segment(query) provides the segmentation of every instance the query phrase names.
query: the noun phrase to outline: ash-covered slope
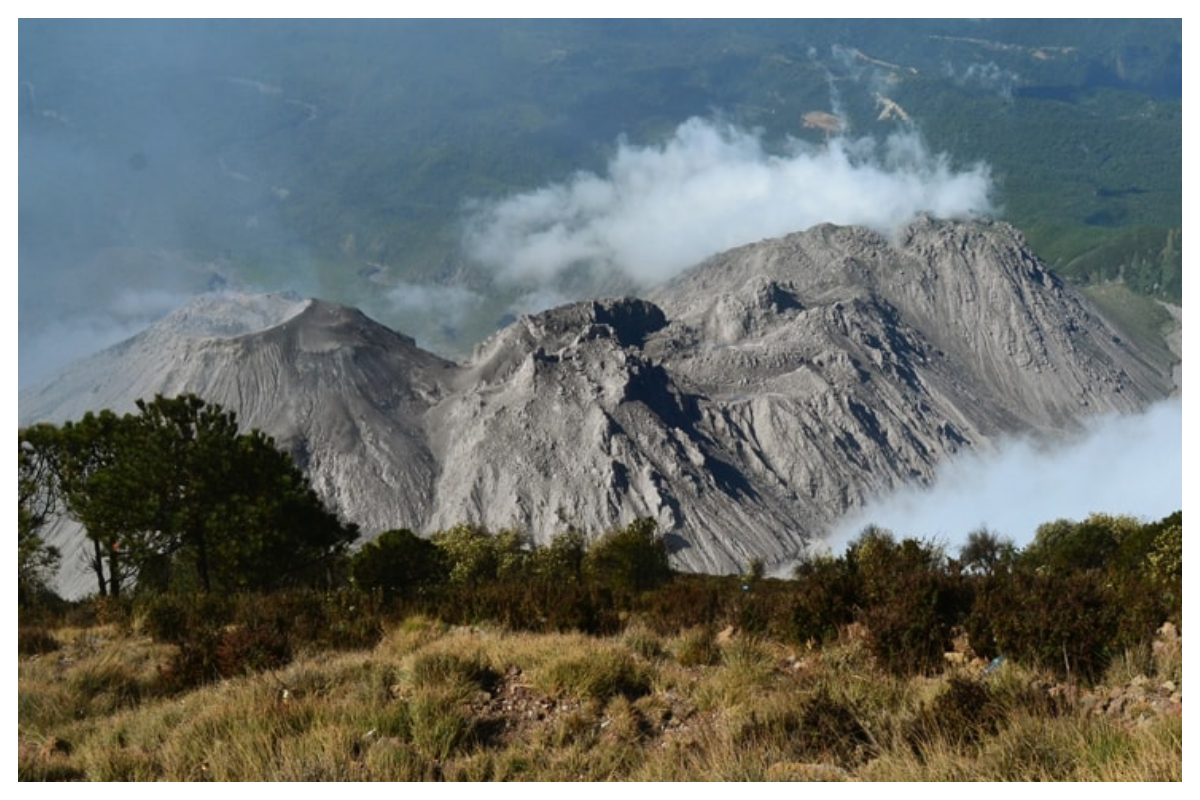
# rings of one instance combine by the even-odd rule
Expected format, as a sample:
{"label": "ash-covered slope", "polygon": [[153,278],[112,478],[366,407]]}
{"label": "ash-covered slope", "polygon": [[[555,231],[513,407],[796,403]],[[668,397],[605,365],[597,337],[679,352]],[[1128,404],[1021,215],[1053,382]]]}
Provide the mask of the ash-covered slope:
{"label": "ash-covered slope", "polygon": [[672,321],[647,345],[647,356],[667,370],[684,392],[699,398],[702,421],[697,425],[751,484],[795,509],[806,531],[823,531],[873,494],[930,478],[941,459],[965,447],[988,448],[1001,436],[1035,431],[1051,436],[1075,429],[1087,416],[1109,412],[1135,412],[1173,392],[1169,365],[1127,343],[1084,297],[1045,269],[1016,230],[1003,223],[950,223],[921,218],[893,242],[865,229],[824,226],[718,255],[652,296]]}
{"label": "ash-covered slope", "polygon": [[[985,434],[1025,427],[1067,428],[1089,412],[1134,410],[1172,390],[1168,367],[1129,345],[1080,293],[1046,270],[1015,229],[1004,223],[953,223],[920,218],[892,242],[867,229],[824,225],[779,239],[746,246],[718,256],[652,296],[677,325],[708,346],[683,353],[702,357],[687,370],[705,385],[709,375],[727,373],[729,368],[707,354],[722,347],[779,350],[815,343],[798,330],[809,326],[808,311],[819,310],[840,316],[820,339],[832,340],[838,350],[858,352],[887,373],[884,356],[898,347],[897,365],[938,372],[951,400],[983,406],[972,413]],[[880,332],[862,318],[871,318],[899,337],[907,329],[925,350],[906,354],[902,341],[875,341]],[[765,379],[776,371],[753,370]],[[856,331],[852,320],[860,320],[865,329]],[[891,377],[910,382],[893,369]]]}
{"label": "ash-covered slope", "polygon": [[998,436],[1022,432],[1062,433],[1096,412],[1134,412],[1171,392],[1170,368],[1126,343],[1084,298],[1046,270],[1011,226],[995,223],[945,223],[922,218],[893,242],[865,229],[827,226],[733,250],[708,261],[652,295],[651,299],[579,303],[525,318],[482,345],[463,374],[461,386],[434,410],[440,475],[434,525],[468,519],[553,532],[566,520],[593,530],[639,515],[653,515],[672,536],[677,564],[693,569],[723,571],[744,567],[750,557],[781,562],[874,494],[932,477],[939,461],[965,447],[989,447]]}
{"label": "ash-covered slope", "polygon": [[194,321],[215,310],[196,306],[78,367],[38,393],[21,396],[22,421],[74,419],[90,408],[128,409],[137,397],[191,391],[237,411],[243,424],[262,428],[295,454],[321,493],[368,534],[399,525],[427,531],[464,521],[525,528],[543,542],[570,522],[596,532],[642,515],[654,516],[669,535],[677,567],[729,572],[756,556],[771,564],[787,559],[874,493],[931,477],[941,459],[961,449],[987,447],[1001,434],[1068,431],[1096,412],[1138,410],[1172,392],[1171,368],[1122,339],[1082,296],[1045,270],[1014,229],[1000,223],[950,223],[921,219],[892,241],[860,228],[826,226],[733,250],[706,262],[646,299],[581,302],[523,318],[479,346],[470,362],[458,367],[417,349],[409,340],[344,307],[271,299],[265,309],[239,316],[263,325],[220,337]]}
{"label": "ash-covered slope", "polygon": [[703,426],[702,398],[682,392],[669,372],[649,358],[643,348],[667,325],[662,310],[644,300],[628,299],[573,304],[520,320],[481,345],[461,377],[460,389],[431,412],[431,427],[439,432],[435,448],[443,468],[438,485],[434,528],[466,519],[479,520],[494,528],[517,525],[544,539],[571,523],[593,532],[643,516],[655,517],[668,535],[677,564],[693,569],[731,569],[756,556],[795,553],[810,535],[797,508],[762,493],[727,457]]}
{"label": "ash-covered slope", "polygon": [[20,394],[21,422],[76,420],[89,410],[133,411],[136,399],[190,392],[235,411],[242,429],[258,428],[273,436],[309,474],[315,489],[345,517],[368,530],[384,530],[397,519],[418,520],[428,517],[437,465],[428,446],[422,415],[441,396],[455,365],[417,348],[412,340],[376,323],[354,309],[317,300],[298,300],[279,295],[222,294],[198,298],[137,336],[75,365],[36,391]]}

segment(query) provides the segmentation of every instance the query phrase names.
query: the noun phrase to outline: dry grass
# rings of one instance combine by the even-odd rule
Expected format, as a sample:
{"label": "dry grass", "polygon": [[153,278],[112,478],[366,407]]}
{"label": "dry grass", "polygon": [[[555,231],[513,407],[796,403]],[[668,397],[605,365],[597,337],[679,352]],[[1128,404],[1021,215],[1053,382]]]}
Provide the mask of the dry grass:
{"label": "dry grass", "polygon": [[[663,637],[637,626],[611,639],[450,627],[416,616],[394,625],[370,651],[304,653],[287,667],[223,681],[169,697],[158,691],[157,672],[173,648],[109,628],[52,631],[58,650],[19,657],[19,777],[23,780],[489,780],[820,780],[921,781],[938,780],[1180,780],[1182,776],[1182,708],[1124,702],[1127,713],[1116,714],[1031,672],[1009,665],[986,677],[965,670],[933,678],[900,679],[876,669],[859,641],[849,639],[817,650],[742,636],[717,638],[701,629]],[[1109,674],[1113,685],[1140,675],[1155,686],[1181,677],[1181,648],[1131,653]]]}

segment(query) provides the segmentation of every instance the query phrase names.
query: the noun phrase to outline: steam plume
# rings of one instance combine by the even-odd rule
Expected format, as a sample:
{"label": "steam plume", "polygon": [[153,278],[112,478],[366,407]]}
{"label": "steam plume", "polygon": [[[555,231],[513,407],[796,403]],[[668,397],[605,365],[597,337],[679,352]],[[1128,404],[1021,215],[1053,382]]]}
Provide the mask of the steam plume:
{"label": "steam plume", "polygon": [[638,147],[621,141],[603,176],[581,171],[568,180],[496,202],[474,205],[464,240],[469,254],[507,280],[546,281],[580,269],[621,274],[651,286],[724,249],[804,229],[823,222],[863,226],[890,233],[923,212],[948,219],[990,213],[991,172],[984,163],[956,171],[945,154],[931,154],[915,132],[897,133],[884,140],[835,138],[819,148],[793,140],[784,155],[769,154],[756,134],[694,117],[680,126],[670,140],[661,146]]}
{"label": "steam plume", "polygon": [[828,540],[832,551],[839,552],[868,524],[877,524],[899,535],[945,543],[949,552],[955,554],[970,532],[984,526],[1022,546],[1031,541],[1038,525],[1062,518],[1081,520],[1093,513],[1126,514],[1152,522],[1182,508],[1183,449],[1182,444],[1182,399],[1178,396],[1159,403],[1142,415],[1105,417],[1092,421],[1081,439],[1048,449],[1028,440],[1013,440],[991,456],[972,452],[943,465],[933,486],[925,489],[906,489],[868,505],[862,512],[843,522]]}

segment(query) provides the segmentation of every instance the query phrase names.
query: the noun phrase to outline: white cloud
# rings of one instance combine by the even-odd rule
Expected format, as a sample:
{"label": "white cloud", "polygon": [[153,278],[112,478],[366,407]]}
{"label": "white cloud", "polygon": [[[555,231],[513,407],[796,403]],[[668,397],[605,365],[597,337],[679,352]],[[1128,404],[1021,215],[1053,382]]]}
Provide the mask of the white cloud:
{"label": "white cloud", "polygon": [[584,171],[561,183],[472,208],[464,238],[468,254],[506,281],[547,281],[580,269],[627,276],[644,286],[657,284],[706,258],[731,247],[808,228],[821,222],[865,226],[890,233],[924,212],[948,219],[990,213],[991,176],[986,164],[956,171],[945,154],[931,154],[916,133],[896,133],[885,140],[836,138],[820,148],[794,141],[785,155],[768,154],[757,134],[695,118],[680,126],[671,140],[660,146],[638,147],[621,142],[603,177]]}
{"label": "white cloud", "polygon": [[400,282],[387,292],[386,299],[391,311],[401,315],[401,324],[404,316],[411,315],[421,316],[434,314],[446,324],[451,325],[460,324],[479,309],[485,301],[484,296],[461,286],[435,285],[428,285]]}
{"label": "white cloud", "polygon": [[186,301],[190,295],[178,291],[150,288],[141,291],[123,287],[93,307],[75,307],[53,319],[39,319],[19,325],[19,366],[18,385],[24,387],[49,377],[72,362],[132,337]]}
{"label": "white cloud", "polygon": [[979,63],[972,63],[961,73],[951,64],[947,62],[944,66],[945,75],[960,86],[977,88],[1011,99],[1014,90],[1021,77],[1016,72],[1002,68],[993,62]]}
{"label": "white cloud", "polygon": [[1095,418],[1077,440],[1055,446],[1039,446],[1031,440],[1012,440],[990,455],[973,452],[944,463],[932,487],[906,489],[869,504],[862,512],[846,519],[828,539],[831,550],[839,553],[869,522],[894,531],[898,535],[943,542],[954,555],[969,533],[983,525],[1023,546],[1031,541],[1039,524],[1062,518],[1081,520],[1094,513],[1127,514],[1152,522],[1183,508],[1182,400],[1179,396],[1155,405],[1143,414]]}

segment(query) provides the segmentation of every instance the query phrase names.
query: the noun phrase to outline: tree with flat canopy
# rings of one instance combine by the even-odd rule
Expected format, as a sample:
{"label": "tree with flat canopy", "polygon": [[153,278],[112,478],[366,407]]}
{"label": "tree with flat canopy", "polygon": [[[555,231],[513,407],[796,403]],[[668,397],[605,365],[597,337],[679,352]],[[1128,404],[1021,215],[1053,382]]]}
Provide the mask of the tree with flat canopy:
{"label": "tree with flat canopy", "polygon": [[204,590],[263,589],[320,583],[357,536],[357,527],[341,523],[319,500],[303,474],[269,437],[257,430],[240,434],[234,413],[191,394],[170,398],[159,395],[151,401],[137,401],[138,413],[120,417],[105,411],[62,426],[42,425],[20,431],[22,453],[41,465],[65,512],[82,524],[93,544],[93,564],[101,594],[117,594],[133,579],[146,588],[194,588]]}

